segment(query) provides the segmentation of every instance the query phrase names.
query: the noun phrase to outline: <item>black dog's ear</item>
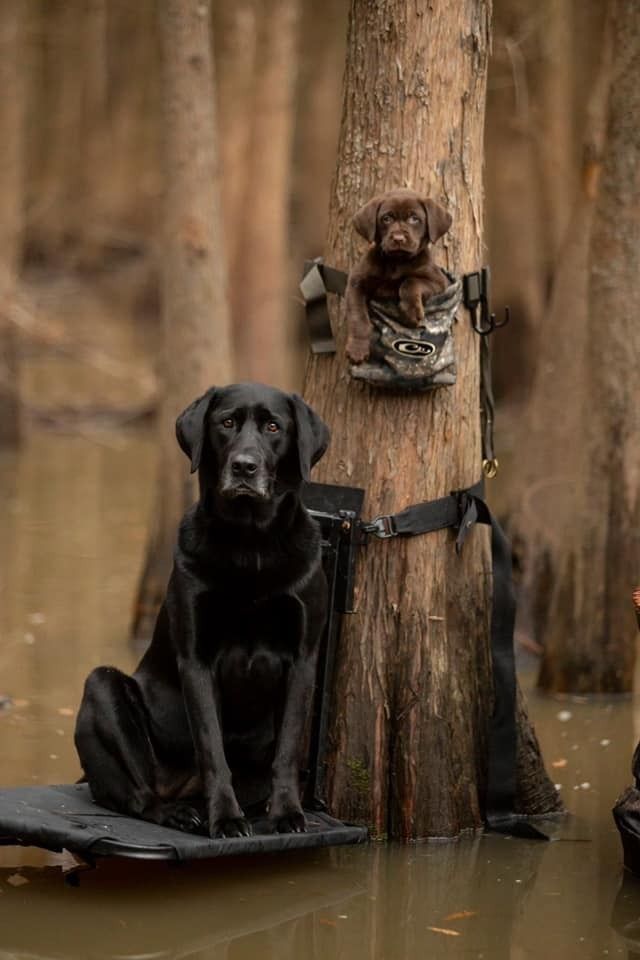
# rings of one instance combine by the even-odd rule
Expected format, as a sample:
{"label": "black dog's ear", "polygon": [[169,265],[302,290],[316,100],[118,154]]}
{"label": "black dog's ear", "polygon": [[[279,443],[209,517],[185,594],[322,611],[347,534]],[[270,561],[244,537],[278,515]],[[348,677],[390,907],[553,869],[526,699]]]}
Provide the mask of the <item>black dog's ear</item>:
{"label": "black dog's ear", "polygon": [[354,216],[352,222],[354,227],[358,233],[370,242],[374,242],[376,236],[378,211],[382,198],[378,196],[368,201]]}
{"label": "black dog's ear", "polygon": [[176,436],[180,447],[191,460],[191,473],[195,472],[200,465],[204,442],[207,416],[218,392],[217,388],[212,387],[201,396],[192,402],[178,417],[176,421]]}
{"label": "black dog's ear", "polygon": [[421,202],[425,210],[427,220],[428,238],[431,243],[434,243],[449,230],[452,223],[452,218],[448,211],[439,204],[433,200],[428,198],[422,198]]}
{"label": "black dog's ear", "polygon": [[330,439],[330,430],[318,414],[297,394],[291,394],[291,401],[297,433],[297,444],[301,477],[306,482],[309,478],[310,470],[323,455],[328,447]]}

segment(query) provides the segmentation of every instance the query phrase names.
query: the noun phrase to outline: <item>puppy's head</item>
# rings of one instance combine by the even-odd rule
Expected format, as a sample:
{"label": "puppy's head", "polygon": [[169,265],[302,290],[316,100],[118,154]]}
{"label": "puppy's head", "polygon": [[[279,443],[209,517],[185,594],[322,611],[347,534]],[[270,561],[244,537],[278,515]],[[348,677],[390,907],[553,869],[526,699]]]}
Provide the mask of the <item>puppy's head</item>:
{"label": "puppy's head", "polygon": [[393,258],[404,259],[412,257],[445,234],[451,225],[451,216],[444,208],[429,198],[422,197],[413,191],[406,189],[398,189],[373,198],[356,213],[353,220],[354,228],[369,242],[376,243],[385,255]]}
{"label": "puppy's head", "polygon": [[256,383],[242,383],[220,388],[212,388],[186,408],[176,422],[177,439],[183,451],[191,458],[191,472],[199,471],[201,500],[210,503],[217,513],[232,521],[243,522],[250,520],[268,522],[275,514],[279,503],[288,492],[299,490],[301,483],[309,478],[310,469],[320,458],[328,447],[329,433],[326,423],[298,396]]}

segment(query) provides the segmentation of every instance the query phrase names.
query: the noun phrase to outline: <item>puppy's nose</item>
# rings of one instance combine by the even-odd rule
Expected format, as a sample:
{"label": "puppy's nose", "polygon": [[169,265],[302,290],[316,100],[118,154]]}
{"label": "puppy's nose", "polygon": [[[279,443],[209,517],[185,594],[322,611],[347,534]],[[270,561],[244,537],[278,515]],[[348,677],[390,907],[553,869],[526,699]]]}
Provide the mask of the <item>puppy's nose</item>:
{"label": "puppy's nose", "polygon": [[258,464],[252,456],[240,454],[234,458],[231,465],[233,475],[237,477],[244,477],[246,478],[254,476],[258,468]]}
{"label": "puppy's nose", "polygon": [[400,243],[405,241],[405,237],[403,233],[394,233],[390,235],[390,239],[394,242],[396,242]]}

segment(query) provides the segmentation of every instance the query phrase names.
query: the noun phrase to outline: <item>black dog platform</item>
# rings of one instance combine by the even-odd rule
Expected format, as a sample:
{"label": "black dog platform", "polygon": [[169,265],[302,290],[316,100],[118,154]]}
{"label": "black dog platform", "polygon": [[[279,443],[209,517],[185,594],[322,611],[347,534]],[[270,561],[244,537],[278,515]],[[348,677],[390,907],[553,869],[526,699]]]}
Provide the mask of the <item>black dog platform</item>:
{"label": "black dog platform", "polygon": [[184,860],[264,853],[361,843],[367,839],[367,830],[363,827],[349,826],[321,812],[306,812],[307,832],[283,834],[269,833],[267,819],[251,821],[254,832],[251,837],[212,839],[171,829],[118,814],[93,803],[87,784],[40,787],[32,786],[0,790],[0,845],[36,846],[53,851],[65,849],[89,859],[106,856],[117,856],[143,859]]}

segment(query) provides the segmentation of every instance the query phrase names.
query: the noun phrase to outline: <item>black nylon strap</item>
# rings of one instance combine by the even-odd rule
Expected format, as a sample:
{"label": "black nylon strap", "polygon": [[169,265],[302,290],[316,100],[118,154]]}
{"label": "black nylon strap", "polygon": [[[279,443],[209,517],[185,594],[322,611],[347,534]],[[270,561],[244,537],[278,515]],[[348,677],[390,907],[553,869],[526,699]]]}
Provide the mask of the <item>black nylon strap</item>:
{"label": "black nylon strap", "polygon": [[495,455],[493,434],[495,406],[492,385],[491,358],[489,338],[485,336],[480,338],[480,394],[482,433],[482,449],[483,467],[486,476],[491,477],[497,473],[497,460]]}
{"label": "black nylon strap", "polygon": [[456,551],[460,552],[468,534],[476,523],[490,525],[493,578],[491,632],[492,669],[494,689],[494,708],[488,733],[488,763],[485,818],[490,828],[507,834],[545,840],[550,839],[526,818],[515,813],[517,761],[516,694],[516,677],[513,638],[516,605],[512,579],[511,545],[483,499],[483,481],[472,487],[439,499],[411,506],[397,514],[377,518],[370,524],[363,524],[363,529],[383,538],[395,536],[413,536],[448,527],[457,527]]}
{"label": "black nylon strap", "polygon": [[300,289],[305,302],[311,348],[313,353],[335,353],[336,346],[331,327],[327,304],[327,293],[344,294],[347,282],[347,274],[324,264],[321,257],[314,260],[305,261],[303,269],[303,278],[300,284]]}

